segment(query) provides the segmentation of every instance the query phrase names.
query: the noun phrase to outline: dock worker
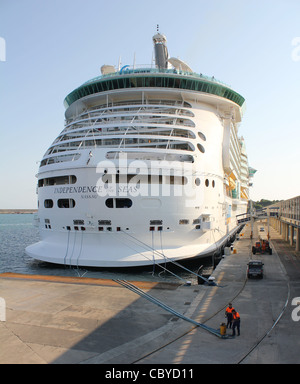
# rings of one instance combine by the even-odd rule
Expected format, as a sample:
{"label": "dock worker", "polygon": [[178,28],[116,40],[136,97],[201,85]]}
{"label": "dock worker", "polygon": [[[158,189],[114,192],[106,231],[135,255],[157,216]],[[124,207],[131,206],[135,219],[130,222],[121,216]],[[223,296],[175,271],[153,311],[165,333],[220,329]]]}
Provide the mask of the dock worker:
{"label": "dock worker", "polygon": [[228,306],[225,311],[225,316],[227,319],[227,328],[232,328],[232,311],[235,309],[232,307],[232,303],[229,303]]}
{"label": "dock worker", "polygon": [[238,312],[234,310],[232,311],[233,321],[232,331],[233,330],[232,336],[235,336],[235,328],[237,328],[237,332],[238,334],[236,335],[240,336],[240,316]]}

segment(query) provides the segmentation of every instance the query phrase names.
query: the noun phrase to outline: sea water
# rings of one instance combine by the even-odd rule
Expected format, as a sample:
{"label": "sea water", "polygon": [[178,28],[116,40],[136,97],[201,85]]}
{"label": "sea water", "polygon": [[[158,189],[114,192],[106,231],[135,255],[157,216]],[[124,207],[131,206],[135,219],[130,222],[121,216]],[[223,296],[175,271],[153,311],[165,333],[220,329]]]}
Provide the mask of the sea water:
{"label": "sea water", "polygon": [[[48,263],[35,260],[25,254],[25,248],[30,245],[39,241],[39,235],[38,228],[33,225],[34,214],[0,214],[0,273],[11,272],[15,273],[28,274],[86,277],[93,278],[134,280],[139,281],[147,281],[174,282],[183,283],[190,280],[193,284],[197,284],[197,276],[187,271],[169,264],[165,266],[171,273],[156,265],[156,266],[145,268],[126,268],[112,269],[81,267],[73,267]],[[203,260],[201,259],[191,263],[187,268],[195,273],[201,265],[210,266],[210,260]]]}

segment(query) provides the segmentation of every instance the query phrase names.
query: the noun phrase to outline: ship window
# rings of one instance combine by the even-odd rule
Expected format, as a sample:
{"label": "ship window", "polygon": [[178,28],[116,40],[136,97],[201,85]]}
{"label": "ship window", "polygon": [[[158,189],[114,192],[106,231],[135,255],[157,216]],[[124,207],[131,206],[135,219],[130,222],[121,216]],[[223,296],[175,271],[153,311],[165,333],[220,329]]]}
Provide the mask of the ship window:
{"label": "ship window", "polygon": [[130,208],[132,205],[132,200],[127,198],[114,198],[116,199],[108,198],[105,203],[108,208]]}
{"label": "ship window", "polygon": [[76,219],[78,220],[73,220],[73,224],[76,225],[84,225],[84,220]]}
{"label": "ship window", "polygon": [[44,207],[47,208],[53,208],[53,200],[49,199],[46,199],[44,202]]}
{"label": "ship window", "polygon": [[57,185],[71,184],[75,184],[77,180],[76,176],[72,175],[67,175],[65,176],[60,176],[42,179],[41,178],[38,182],[38,187],[50,186]]}
{"label": "ship window", "polygon": [[198,143],[197,146],[200,152],[205,153],[205,149],[202,145]]}
{"label": "ship window", "polygon": [[[122,183],[127,184],[131,183],[132,185],[143,184],[160,184],[181,185],[186,185],[188,182],[187,178],[183,176],[179,176],[167,175],[163,177],[162,175],[151,175],[129,174],[125,175],[115,174],[106,174],[102,176],[102,181],[105,183],[115,183],[117,184]],[[108,207],[111,208],[113,207]]]}
{"label": "ship window", "polygon": [[163,224],[163,220],[150,220],[150,225],[162,225]]}
{"label": "ship window", "polygon": [[205,181],[205,186],[208,187],[209,185],[209,180],[207,178]]}
{"label": "ship window", "polygon": [[201,181],[200,180],[199,178],[196,178],[195,181],[196,186],[200,186]]}
{"label": "ship window", "polygon": [[[242,106],[244,102],[244,98],[232,90],[221,84],[209,82],[204,78],[195,79],[195,77],[191,78],[181,78],[166,76],[162,78],[154,76],[142,76],[139,73],[137,76],[133,75],[122,78],[116,79],[116,78],[104,80],[103,79],[95,81],[79,88],[68,95],[65,99],[65,105],[70,106],[75,101],[81,99],[81,98],[98,92],[103,92],[118,89],[144,87],[161,87],[185,89],[208,93],[226,98],[236,103],[240,106]],[[166,70],[168,72],[174,69]]]}
{"label": "ship window", "polygon": [[125,198],[123,199],[118,198],[114,200],[116,200],[116,208],[130,208],[132,205],[132,200],[130,199]]}
{"label": "ship window", "polygon": [[111,220],[98,220],[98,225],[111,225]]}
{"label": "ship window", "polygon": [[212,183],[212,187],[215,188],[215,180],[213,180]]}
{"label": "ship window", "polygon": [[206,137],[202,132],[198,132],[198,136],[204,141],[206,141]]}
{"label": "ship window", "polygon": [[[143,160],[164,160],[162,159],[173,161],[185,162],[189,162],[194,163],[194,159],[193,156],[189,155],[166,154],[165,153],[163,157],[162,154],[147,152],[136,152],[126,151],[127,156],[128,159]],[[108,159],[119,159],[120,157],[120,153],[124,153],[120,151],[109,151],[106,155],[107,160]]]}
{"label": "ship window", "polygon": [[79,159],[81,155],[82,154],[74,153],[76,154],[61,155],[47,158],[41,161],[40,167],[51,164],[63,162],[74,161]]}
{"label": "ship window", "polygon": [[59,199],[57,203],[58,207],[61,208],[74,208],[75,206],[75,200],[73,199]]}
{"label": "ship window", "polygon": [[180,225],[185,225],[189,224],[189,220],[187,219],[183,219],[179,220],[179,222]]}

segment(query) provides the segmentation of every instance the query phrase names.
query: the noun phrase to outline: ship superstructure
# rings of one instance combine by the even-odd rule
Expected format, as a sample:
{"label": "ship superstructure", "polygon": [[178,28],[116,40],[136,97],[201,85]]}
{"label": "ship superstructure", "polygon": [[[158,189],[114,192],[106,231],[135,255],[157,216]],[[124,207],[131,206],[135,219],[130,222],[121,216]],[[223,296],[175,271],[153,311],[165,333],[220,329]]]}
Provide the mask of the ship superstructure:
{"label": "ship superstructure", "polygon": [[68,265],[106,267],[129,267],[206,256],[219,250],[237,229],[236,216],[247,211],[249,170],[244,140],[238,136],[238,126],[242,119],[244,98],[228,86],[213,78],[196,73],[184,62],[175,58],[169,58],[165,36],[158,32],[153,38],[156,64],[138,68],[126,66],[117,69],[109,64],[101,67],[102,74],[78,87],[65,98],[65,127],[46,152],[40,164],[38,175],[38,222],[41,240],[25,250],[34,259]]}

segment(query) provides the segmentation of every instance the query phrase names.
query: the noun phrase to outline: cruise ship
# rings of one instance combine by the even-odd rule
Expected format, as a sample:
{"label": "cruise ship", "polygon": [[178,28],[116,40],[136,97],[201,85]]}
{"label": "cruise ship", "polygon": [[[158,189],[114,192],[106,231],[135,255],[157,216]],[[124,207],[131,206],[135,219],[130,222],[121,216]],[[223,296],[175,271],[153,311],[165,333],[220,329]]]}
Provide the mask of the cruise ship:
{"label": "cruise ship", "polygon": [[65,97],[65,126],[46,152],[39,165],[37,190],[38,196],[38,213],[36,219],[40,234],[40,241],[26,248],[27,254],[35,259],[69,266],[114,267],[136,267],[204,257],[220,251],[239,228],[237,216],[246,213],[249,195],[249,169],[244,140],[238,134],[238,127],[241,122],[245,103],[244,98],[230,87],[215,78],[196,73],[183,61],[168,54],[166,37],[158,31],[153,37],[154,57],[151,65],[135,66],[124,66],[102,65],[101,75],[86,82]]}

